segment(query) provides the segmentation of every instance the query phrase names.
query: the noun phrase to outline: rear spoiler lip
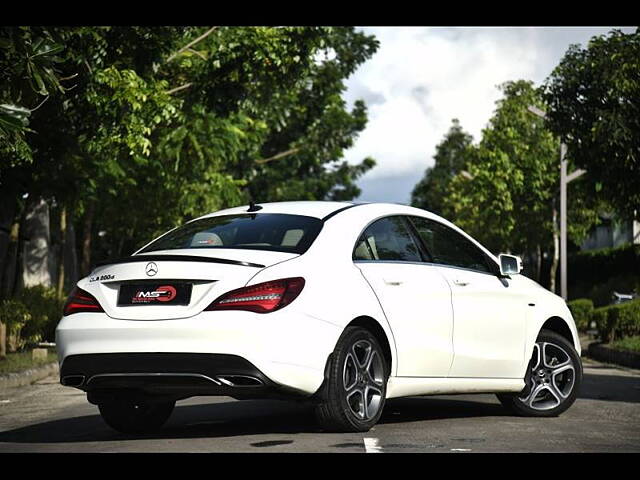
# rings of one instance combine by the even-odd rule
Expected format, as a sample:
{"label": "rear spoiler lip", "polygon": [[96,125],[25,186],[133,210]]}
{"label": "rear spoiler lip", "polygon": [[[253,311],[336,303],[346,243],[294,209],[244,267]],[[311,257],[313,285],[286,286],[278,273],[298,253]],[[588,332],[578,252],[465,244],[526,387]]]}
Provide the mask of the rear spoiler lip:
{"label": "rear spoiler lip", "polygon": [[96,263],[94,268],[110,265],[141,262],[158,261],[179,261],[196,262],[213,263],[237,265],[258,268],[265,268],[265,265],[242,261],[227,259],[201,256],[183,255],[145,254],[141,255],[137,255],[116,259],[99,262]]}

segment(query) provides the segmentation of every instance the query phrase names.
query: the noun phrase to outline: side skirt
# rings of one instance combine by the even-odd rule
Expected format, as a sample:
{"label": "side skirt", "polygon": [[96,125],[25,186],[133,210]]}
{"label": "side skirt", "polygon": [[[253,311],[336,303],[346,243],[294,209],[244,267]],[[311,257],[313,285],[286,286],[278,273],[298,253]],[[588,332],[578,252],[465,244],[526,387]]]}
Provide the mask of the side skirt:
{"label": "side skirt", "polygon": [[387,386],[387,394],[386,398],[395,398],[408,396],[421,395],[455,394],[462,393],[488,393],[511,392],[521,392],[525,386],[524,379],[498,378],[466,378],[418,377],[390,377]]}

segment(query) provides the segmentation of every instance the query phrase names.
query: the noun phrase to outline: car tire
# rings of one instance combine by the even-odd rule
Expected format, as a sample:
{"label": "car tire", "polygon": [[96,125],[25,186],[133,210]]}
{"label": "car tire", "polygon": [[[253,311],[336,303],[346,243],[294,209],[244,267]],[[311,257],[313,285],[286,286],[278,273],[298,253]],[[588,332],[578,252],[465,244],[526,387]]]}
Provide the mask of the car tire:
{"label": "car tire", "polygon": [[328,363],[325,378],[320,397],[321,403],[316,406],[316,417],[323,430],[335,432],[364,432],[369,430],[378,422],[385,404],[387,380],[389,375],[389,369],[380,344],[372,333],[362,327],[347,327],[338,341]]}
{"label": "car tire", "polygon": [[506,394],[497,394],[499,401],[513,413],[521,416],[540,417],[552,417],[557,416],[568,409],[576,399],[581,385],[583,372],[580,358],[573,345],[562,336],[549,330],[541,330],[535,344],[533,354],[528,366],[525,378],[525,387],[520,393]]}
{"label": "car tire", "polygon": [[147,433],[156,431],[162,427],[170,416],[175,406],[175,402],[151,403],[124,401],[120,402],[111,402],[98,405],[102,417],[106,424],[115,430],[124,433]]}

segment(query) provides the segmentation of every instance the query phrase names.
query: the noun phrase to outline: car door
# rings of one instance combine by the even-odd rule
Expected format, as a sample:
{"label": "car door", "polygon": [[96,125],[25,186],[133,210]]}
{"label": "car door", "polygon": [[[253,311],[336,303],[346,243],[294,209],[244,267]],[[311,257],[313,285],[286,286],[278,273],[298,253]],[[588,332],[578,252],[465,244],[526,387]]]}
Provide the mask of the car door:
{"label": "car door", "polygon": [[453,317],[451,302],[451,289],[439,269],[427,263],[418,241],[412,234],[408,220],[401,216],[389,216],[376,221],[367,228],[358,240],[354,250],[354,262],[371,286],[378,298],[392,330],[397,350],[397,375],[416,377],[445,377],[449,371],[453,357],[452,345]]}
{"label": "car door", "polygon": [[454,322],[453,344],[454,356],[452,365],[448,375],[452,377],[518,378],[523,370],[526,330],[526,299],[509,278],[500,278],[497,264],[482,250],[462,234],[437,221],[420,217],[410,218],[438,270],[445,276],[452,291]]}

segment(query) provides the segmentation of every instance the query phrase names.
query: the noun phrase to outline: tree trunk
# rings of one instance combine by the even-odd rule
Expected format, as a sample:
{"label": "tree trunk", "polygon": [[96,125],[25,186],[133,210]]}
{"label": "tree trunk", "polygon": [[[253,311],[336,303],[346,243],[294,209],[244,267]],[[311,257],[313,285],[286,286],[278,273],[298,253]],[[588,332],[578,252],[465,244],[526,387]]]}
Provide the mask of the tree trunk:
{"label": "tree trunk", "polygon": [[57,293],[60,298],[64,292],[65,274],[65,260],[66,238],[67,231],[66,218],[66,208],[64,205],[61,210],[60,223],[60,252],[58,273],[57,284]]}
{"label": "tree trunk", "polygon": [[15,220],[16,210],[16,202],[15,198],[17,194],[4,186],[2,188],[3,192],[0,203],[0,293],[0,299],[7,288],[4,283],[9,279],[5,279],[8,265],[11,259],[10,251],[11,243],[11,228]]}
{"label": "tree trunk", "polygon": [[21,247],[22,260],[19,264],[21,271],[22,286],[29,287],[40,285],[51,288],[54,284],[50,261],[53,255],[53,251],[51,247],[50,217],[50,209],[48,204],[43,198],[33,198],[28,204],[21,225],[22,249]]}
{"label": "tree trunk", "polygon": [[0,322],[0,359],[2,359],[6,357],[6,326],[4,323]]}
{"label": "tree trunk", "polygon": [[20,222],[16,222],[12,227],[11,234],[11,240],[15,249],[13,257],[14,261],[13,268],[11,272],[12,280],[11,278],[8,291],[8,296],[15,296],[21,287],[22,257],[22,252],[24,240],[22,233],[22,224],[23,218],[21,218]]}
{"label": "tree trunk", "polygon": [[549,290],[553,292],[553,293],[557,293],[556,288],[556,277],[559,260],[560,240],[557,224],[557,210],[554,206],[553,213],[553,226],[554,230],[553,237],[553,259],[550,270],[550,286]]}
{"label": "tree trunk", "polygon": [[81,276],[85,276],[90,273],[91,263],[91,250],[92,236],[93,220],[95,207],[94,203],[90,203],[85,214],[84,222],[82,246]]}
{"label": "tree trunk", "polygon": [[536,247],[536,280],[539,284],[541,282],[542,266],[542,253],[541,246],[538,244]]}

